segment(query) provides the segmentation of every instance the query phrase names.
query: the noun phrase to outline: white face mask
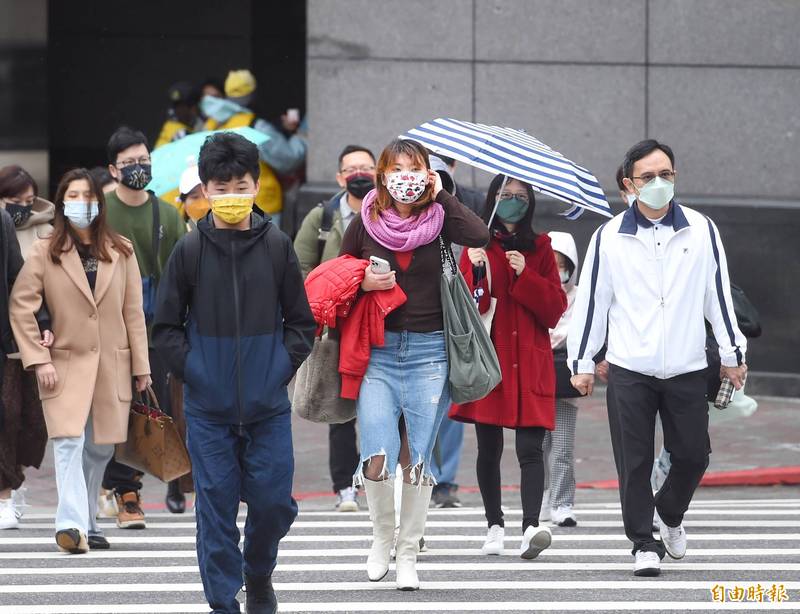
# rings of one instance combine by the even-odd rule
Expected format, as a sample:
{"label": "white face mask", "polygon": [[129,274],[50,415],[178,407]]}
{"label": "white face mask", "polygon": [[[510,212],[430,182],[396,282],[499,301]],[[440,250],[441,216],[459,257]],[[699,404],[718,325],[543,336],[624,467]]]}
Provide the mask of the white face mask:
{"label": "white face mask", "polygon": [[632,193],[626,193],[625,198],[628,207],[630,207],[634,205],[636,201],[636,195]]}
{"label": "white face mask", "polygon": [[639,195],[637,200],[646,206],[654,210],[659,210],[665,207],[673,199],[674,193],[674,183],[663,179],[660,177],[656,177],[639,189]]}
{"label": "white face mask", "polygon": [[560,280],[562,284],[564,284],[568,282],[570,278],[570,274],[569,272],[562,269],[559,270]]}
{"label": "white face mask", "polygon": [[83,201],[64,201],[64,214],[73,226],[80,228],[87,228],[99,214],[99,205],[98,201],[93,201],[89,202]]}
{"label": "white face mask", "polygon": [[425,190],[427,183],[428,176],[426,172],[401,171],[386,174],[386,187],[389,193],[395,201],[405,204],[410,204],[415,202],[421,197]]}

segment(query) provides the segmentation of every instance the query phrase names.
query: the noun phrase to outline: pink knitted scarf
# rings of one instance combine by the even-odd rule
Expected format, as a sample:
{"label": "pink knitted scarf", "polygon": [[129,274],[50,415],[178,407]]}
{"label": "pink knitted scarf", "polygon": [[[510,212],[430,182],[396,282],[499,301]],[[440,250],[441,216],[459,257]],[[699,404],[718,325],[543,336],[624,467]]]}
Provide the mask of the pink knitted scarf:
{"label": "pink knitted scarf", "polygon": [[382,246],[393,251],[405,252],[430,243],[438,237],[442,229],[445,215],[443,206],[435,202],[418,215],[413,215],[403,219],[393,208],[385,210],[374,221],[371,215],[374,202],[378,192],[374,189],[363,198],[361,217],[362,222],[369,235]]}

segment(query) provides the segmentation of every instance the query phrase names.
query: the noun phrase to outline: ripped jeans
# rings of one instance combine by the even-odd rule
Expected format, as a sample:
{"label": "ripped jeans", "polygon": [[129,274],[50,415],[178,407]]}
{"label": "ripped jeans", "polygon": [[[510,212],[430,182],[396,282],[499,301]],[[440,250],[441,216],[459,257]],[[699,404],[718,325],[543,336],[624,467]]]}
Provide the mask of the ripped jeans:
{"label": "ripped jeans", "polygon": [[420,477],[427,478],[430,483],[434,482],[430,469],[430,462],[440,424],[450,405],[447,357],[443,332],[419,333],[406,331],[398,332],[386,331],[384,347],[372,347],[369,365],[360,389],[357,405],[357,417],[360,440],[361,461],[354,477],[354,483],[360,486],[363,482],[364,463],[375,457],[385,456],[385,463],[381,471],[382,478],[394,475],[400,453],[401,443],[399,420],[403,415],[409,445],[412,483],[419,483]]}

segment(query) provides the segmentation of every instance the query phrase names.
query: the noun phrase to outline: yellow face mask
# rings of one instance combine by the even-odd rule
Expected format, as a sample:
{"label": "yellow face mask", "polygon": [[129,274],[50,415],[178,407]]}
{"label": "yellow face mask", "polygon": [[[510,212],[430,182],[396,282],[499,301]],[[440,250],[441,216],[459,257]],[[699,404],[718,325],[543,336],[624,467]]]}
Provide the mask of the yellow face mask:
{"label": "yellow face mask", "polygon": [[228,224],[234,225],[239,223],[247,217],[252,211],[255,195],[253,194],[225,194],[221,195],[213,195],[209,197],[211,209],[215,215]]}
{"label": "yellow face mask", "polygon": [[184,206],[185,211],[189,218],[196,222],[203,218],[207,214],[211,207],[210,203],[207,199],[203,198],[201,199],[196,199],[190,202],[187,202]]}

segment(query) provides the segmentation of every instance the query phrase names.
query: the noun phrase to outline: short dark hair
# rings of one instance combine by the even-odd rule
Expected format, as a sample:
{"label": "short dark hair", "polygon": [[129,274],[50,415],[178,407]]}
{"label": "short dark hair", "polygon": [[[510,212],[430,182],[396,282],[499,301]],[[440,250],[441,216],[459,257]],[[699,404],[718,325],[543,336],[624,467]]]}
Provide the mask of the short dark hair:
{"label": "short dark hair", "polygon": [[[530,184],[526,182],[521,182],[525,187],[529,200],[529,206],[524,216],[517,224],[517,241],[521,250],[533,250],[535,246],[535,242],[537,235],[532,226],[536,205],[535,194]],[[495,208],[497,195],[506,176],[499,174],[492,179],[488,190],[484,208],[483,221],[488,225],[490,217]],[[489,231],[503,230],[502,223],[496,214]],[[520,181],[508,176],[508,181],[514,180]]]}
{"label": "short dark hair", "polygon": [[109,164],[115,164],[119,153],[133,146],[141,144],[145,146],[149,152],[149,145],[146,137],[142,132],[131,128],[127,126],[120,126],[111,136],[107,145],[107,153]]}
{"label": "short dark hair", "polygon": [[198,166],[199,176],[202,183],[207,185],[210,180],[223,181],[229,181],[235,177],[243,177],[249,173],[255,182],[259,177],[259,152],[255,144],[238,134],[231,132],[220,132],[207,137],[200,150]]}
{"label": "short dark hair", "polygon": [[100,187],[101,189],[111,183],[116,183],[117,180],[111,175],[107,167],[97,166],[88,171],[90,174]]}
{"label": "short dark hair", "polygon": [[624,176],[628,178],[632,178],[633,168],[634,164],[654,151],[659,150],[667,155],[673,168],[675,162],[674,153],[670,147],[661,143],[654,139],[648,139],[640,142],[629,149],[624,158],[623,169]]}
{"label": "short dark hair", "polygon": [[624,192],[628,191],[623,181],[624,177],[624,170],[622,165],[620,165],[616,173],[616,182],[618,187],[620,191]]}
{"label": "short dark hair", "polygon": [[38,197],[39,192],[37,183],[31,175],[25,169],[18,165],[10,165],[0,169],[0,198],[12,198],[20,196],[28,187],[32,187],[35,197]]}
{"label": "short dark hair", "polygon": [[344,157],[350,154],[358,152],[364,152],[368,154],[372,159],[374,164],[376,160],[374,155],[372,151],[366,147],[363,146],[350,144],[345,147],[344,148],[339,155],[338,160],[338,166],[341,171],[341,165]]}

